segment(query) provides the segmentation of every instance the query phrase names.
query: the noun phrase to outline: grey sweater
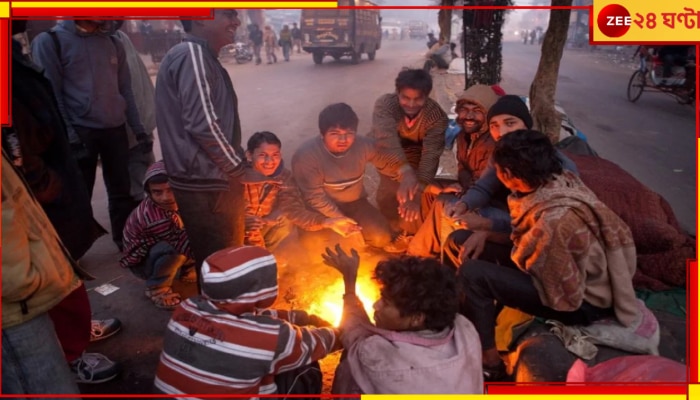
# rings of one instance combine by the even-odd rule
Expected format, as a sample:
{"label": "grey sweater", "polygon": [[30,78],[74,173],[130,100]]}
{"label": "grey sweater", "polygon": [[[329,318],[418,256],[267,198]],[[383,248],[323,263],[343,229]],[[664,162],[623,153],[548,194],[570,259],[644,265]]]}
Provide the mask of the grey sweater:
{"label": "grey sweater", "polygon": [[403,164],[395,154],[377,149],[373,140],[367,137],[357,136],[352,146],[343,155],[335,155],[327,150],[321,137],[317,136],[307,141],[301,145],[292,158],[292,171],[307,206],[330,218],[341,217],[345,215],[337,208],[337,203],[348,203],[358,200],[367,196],[364,185],[365,166],[369,163],[373,164],[379,172],[398,181],[400,168]]}
{"label": "grey sweater", "polygon": [[110,38],[110,32],[84,33],[77,28],[74,21],[61,21],[55,29],[60,45],[60,56],[53,40],[48,33],[41,33],[32,41],[32,56],[35,63],[44,68],[44,75],[50,80],[57,98],[59,109],[66,120],[70,142],[80,141],[73,128],[74,125],[90,128],[115,128],[127,122],[136,133],[145,132],[139,116],[132,91],[130,74],[122,42],[116,38]]}

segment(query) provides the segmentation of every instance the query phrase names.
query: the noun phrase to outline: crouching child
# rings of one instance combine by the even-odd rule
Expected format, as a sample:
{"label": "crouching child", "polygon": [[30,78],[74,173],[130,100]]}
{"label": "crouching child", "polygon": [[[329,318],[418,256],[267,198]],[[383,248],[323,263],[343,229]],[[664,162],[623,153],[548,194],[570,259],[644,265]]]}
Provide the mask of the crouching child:
{"label": "crouching child", "polygon": [[301,325],[329,325],[323,321],[302,311],[282,311],[266,309],[276,301],[278,291],[276,258],[266,249],[256,246],[242,246],[224,249],[211,254],[202,265],[202,294],[183,301],[173,314],[164,336],[163,348],[154,383],[156,392],[179,395],[192,393],[215,395],[247,394],[254,397],[260,394],[319,394],[322,387],[322,378],[317,361],[336,349],[338,343],[334,329],[327,327],[314,327]]}
{"label": "crouching child", "polygon": [[147,281],[145,295],[159,308],[172,309],[180,303],[180,295],[172,291],[172,283],[179,271],[180,279],[186,282],[196,282],[196,273],[188,239],[172,192],[168,183],[168,177],[162,160],[149,166],[145,175],[144,190],[148,196],[131,212],[124,229],[124,251],[120,263],[123,267],[128,268],[138,277]]}

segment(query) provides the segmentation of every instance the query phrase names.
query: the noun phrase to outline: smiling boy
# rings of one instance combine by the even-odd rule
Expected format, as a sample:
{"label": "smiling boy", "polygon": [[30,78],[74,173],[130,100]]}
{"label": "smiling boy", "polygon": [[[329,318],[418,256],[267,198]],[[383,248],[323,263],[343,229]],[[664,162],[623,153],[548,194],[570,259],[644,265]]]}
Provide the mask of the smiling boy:
{"label": "smiling boy", "polygon": [[246,215],[245,244],[264,247],[271,251],[275,250],[279,245],[291,232],[294,224],[306,230],[314,231],[326,228],[335,230],[350,220],[346,218],[329,218],[319,213],[306,209],[302,203],[299,191],[290,171],[285,168],[281,153],[282,142],[274,133],[266,131],[253,133],[247,143],[246,155],[249,165],[241,181],[245,185]]}
{"label": "smiling boy", "polygon": [[393,153],[378,150],[372,139],[356,135],[359,119],[351,107],[343,102],[327,106],[319,115],[319,127],[320,135],[303,143],[292,158],[292,171],[301,191],[306,207],[330,218],[347,218],[348,224],[343,224],[342,229],[334,230],[339,235],[323,230],[318,232],[300,231],[300,239],[308,249],[321,249],[345,237],[360,238],[356,233],[361,232],[362,241],[369,246],[381,249],[391,242],[391,231],[388,222],[379,210],[369,203],[364,185],[365,166],[369,163],[373,164],[381,174],[398,182],[399,191],[413,179],[406,179],[407,174],[413,175],[410,167]]}

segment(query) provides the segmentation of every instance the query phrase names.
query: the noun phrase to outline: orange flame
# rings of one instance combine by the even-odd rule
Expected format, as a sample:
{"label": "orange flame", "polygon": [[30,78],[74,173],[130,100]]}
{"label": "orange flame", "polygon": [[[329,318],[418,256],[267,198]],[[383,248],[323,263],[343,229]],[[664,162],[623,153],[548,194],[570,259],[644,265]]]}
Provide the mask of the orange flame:
{"label": "orange flame", "polygon": [[[313,300],[308,309],[308,313],[316,315],[329,322],[335,326],[339,326],[342,316],[343,304],[344,284],[341,277],[329,285]],[[373,304],[379,297],[379,289],[377,285],[371,278],[360,276],[357,281],[356,288],[356,294],[363,304],[366,311],[373,322]]]}

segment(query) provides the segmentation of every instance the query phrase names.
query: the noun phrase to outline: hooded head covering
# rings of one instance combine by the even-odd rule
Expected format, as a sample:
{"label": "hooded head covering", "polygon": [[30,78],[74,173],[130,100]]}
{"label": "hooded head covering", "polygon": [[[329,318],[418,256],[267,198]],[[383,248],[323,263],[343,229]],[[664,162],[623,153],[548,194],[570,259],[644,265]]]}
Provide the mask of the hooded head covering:
{"label": "hooded head covering", "polygon": [[252,311],[256,308],[268,308],[275,302],[278,293],[276,260],[274,256],[264,248],[256,246],[242,246],[238,247],[232,247],[217,251],[206,258],[202,265],[201,272],[202,281],[201,286],[202,294],[214,303],[224,303],[228,310],[237,313]]}
{"label": "hooded head covering", "polygon": [[456,110],[458,110],[463,103],[470,102],[476,104],[482,107],[485,114],[488,112],[491,107],[499,98],[492,87],[481,84],[477,84],[470,87],[460,95],[456,103]]}
{"label": "hooded head covering", "polygon": [[528,129],[532,129],[533,121],[530,113],[526,104],[519,96],[513,95],[507,95],[502,97],[495,102],[488,112],[487,119],[487,124],[493,116],[506,114],[514,116],[522,120]]}
{"label": "hooded head covering", "polygon": [[165,168],[163,160],[159,160],[154,163],[150,166],[148,168],[145,173],[143,185],[144,185],[144,190],[148,191],[148,183],[150,179],[159,175],[168,176],[167,172]]}

